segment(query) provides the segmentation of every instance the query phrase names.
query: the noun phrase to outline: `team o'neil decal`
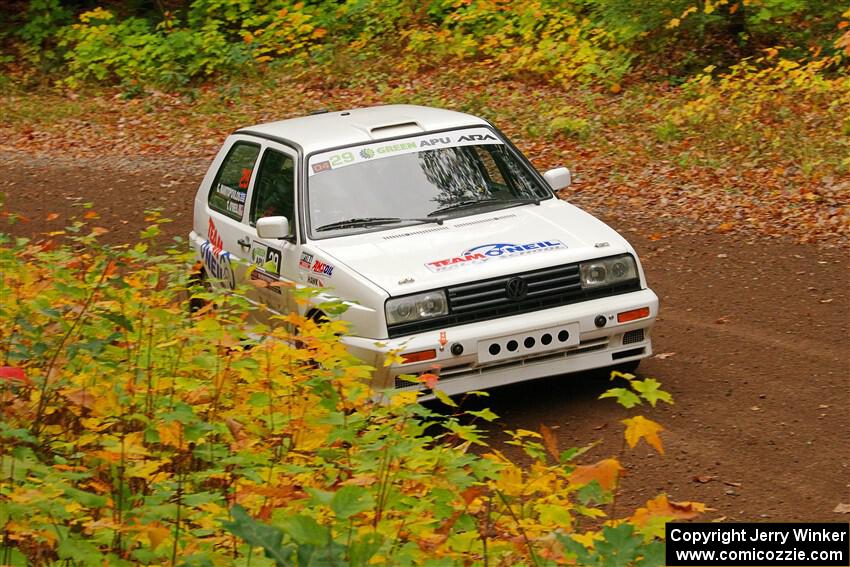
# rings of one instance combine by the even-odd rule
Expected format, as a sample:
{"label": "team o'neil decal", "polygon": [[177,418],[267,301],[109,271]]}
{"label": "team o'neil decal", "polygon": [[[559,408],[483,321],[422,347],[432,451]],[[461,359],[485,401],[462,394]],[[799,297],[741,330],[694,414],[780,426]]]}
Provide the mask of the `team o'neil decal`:
{"label": "team o'neil decal", "polygon": [[209,219],[208,228],[208,240],[201,245],[201,254],[203,262],[211,279],[217,282],[229,289],[235,289],[235,276],[232,267],[230,253],[223,250],[223,244],[222,239],[212,219]]}
{"label": "team o'neil decal", "polygon": [[428,269],[436,272],[468,265],[481,263],[496,259],[501,259],[565,248],[567,247],[560,240],[547,240],[520,244],[512,243],[498,243],[481,245],[469,249],[457,256],[429,262],[425,264]]}

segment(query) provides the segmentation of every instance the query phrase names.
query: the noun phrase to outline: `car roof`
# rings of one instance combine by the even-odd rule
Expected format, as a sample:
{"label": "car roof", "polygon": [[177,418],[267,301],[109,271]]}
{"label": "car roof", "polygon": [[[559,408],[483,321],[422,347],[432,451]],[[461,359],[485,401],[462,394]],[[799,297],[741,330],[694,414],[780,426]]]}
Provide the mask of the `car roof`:
{"label": "car roof", "polygon": [[251,134],[280,139],[300,145],[305,154],[352,144],[364,143],[407,135],[415,135],[436,131],[468,126],[487,126],[488,122],[475,116],[455,111],[415,105],[387,105],[364,108],[327,112],[296,118],[266,123],[240,129],[236,133]]}

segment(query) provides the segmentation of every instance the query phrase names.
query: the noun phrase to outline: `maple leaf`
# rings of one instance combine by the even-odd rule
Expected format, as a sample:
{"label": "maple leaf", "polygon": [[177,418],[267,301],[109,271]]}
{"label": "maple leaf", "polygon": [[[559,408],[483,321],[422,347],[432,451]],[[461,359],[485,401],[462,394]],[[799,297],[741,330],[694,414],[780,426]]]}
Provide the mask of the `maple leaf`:
{"label": "maple leaf", "polygon": [[570,475],[570,482],[577,485],[584,485],[596,480],[603,489],[610,490],[615,487],[620,474],[624,471],[618,460],[611,458],[607,458],[591,465],[580,465],[576,467]]}
{"label": "maple leaf", "polygon": [[631,383],[632,387],[641,394],[642,397],[654,407],[659,399],[669,404],[673,403],[671,395],[669,393],[659,389],[661,384],[656,380],[652,378],[648,378],[644,380],[636,380]]}
{"label": "maple leaf", "polygon": [[154,522],[145,526],[145,532],[149,540],[152,550],[156,550],[156,549],[170,533],[170,529],[157,522]]}
{"label": "maple leaf", "polygon": [[431,389],[435,389],[437,385],[439,380],[439,376],[433,373],[426,373],[419,376],[418,381],[424,384],[427,388]]}
{"label": "maple leaf", "polygon": [[22,368],[6,366],[0,366],[0,379],[2,379],[11,382],[19,382],[28,385],[32,385],[33,383],[26,375]]}
{"label": "maple leaf", "polygon": [[543,443],[549,453],[557,463],[559,459],[559,455],[557,439],[551,429],[542,423],[539,426],[540,433],[542,437]]}
{"label": "maple leaf", "polygon": [[679,502],[670,502],[666,495],[662,494],[655,498],[647,501],[645,507],[638,508],[632,516],[631,520],[639,526],[647,525],[645,524],[653,518],[678,519],[692,519],[698,516],[707,510],[705,504],[698,502],[691,502],[687,501]]}
{"label": "maple leaf", "polygon": [[636,416],[633,418],[628,418],[621,421],[626,425],[625,437],[627,442],[631,448],[634,448],[640,439],[642,438],[661,454],[664,454],[663,446],[658,434],[663,428],[661,425],[642,416]]}

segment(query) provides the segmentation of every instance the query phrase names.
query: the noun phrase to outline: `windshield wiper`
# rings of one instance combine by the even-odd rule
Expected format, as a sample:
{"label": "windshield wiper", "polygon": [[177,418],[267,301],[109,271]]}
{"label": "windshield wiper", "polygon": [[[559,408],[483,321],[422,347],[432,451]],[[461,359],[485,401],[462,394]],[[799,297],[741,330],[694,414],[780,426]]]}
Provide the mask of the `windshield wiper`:
{"label": "windshield wiper", "polygon": [[444,219],[426,218],[412,218],[390,217],[367,217],[363,218],[355,218],[338,221],[321,226],[315,229],[316,232],[347,228],[364,227],[377,226],[385,224],[392,224],[411,221],[415,221],[425,223],[433,223],[442,224]]}
{"label": "windshield wiper", "polygon": [[436,215],[455,210],[474,207],[478,205],[488,205],[498,203],[505,205],[506,207],[515,206],[532,203],[539,206],[540,200],[536,198],[516,200],[509,200],[488,198],[490,199],[474,199],[464,200],[444,206],[428,213],[428,216]]}

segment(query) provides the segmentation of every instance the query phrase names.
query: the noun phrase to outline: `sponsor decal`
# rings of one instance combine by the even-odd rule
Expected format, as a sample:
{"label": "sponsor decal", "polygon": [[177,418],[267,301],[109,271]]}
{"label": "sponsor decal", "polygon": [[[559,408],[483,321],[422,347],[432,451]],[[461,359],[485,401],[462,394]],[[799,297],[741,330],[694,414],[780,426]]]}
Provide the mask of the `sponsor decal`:
{"label": "sponsor decal", "polygon": [[310,275],[309,274],[306,278],[307,283],[311,286],[320,288],[324,288],[324,281],[317,277]]}
{"label": "sponsor decal", "polygon": [[223,242],[221,237],[216,227],[214,222],[211,217],[208,220],[208,240],[212,247],[214,252],[218,253],[222,251],[223,247]]}
{"label": "sponsor decal", "polygon": [[321,274],[328,277],[332,277],[334,268],[334,266],[316,259],[313,264],[311,269],[313,273]]}
{"label": "sponsor decal", "polygon": [[435,149],[486,144],[503,144],[488,128],[478,127],[443,133],[436,135],[432,134],[415,136],[391,143],[380,142],[354,147],[349,150],[324,152],[311,157],[309,175],[313,175],[323,172],[375,159],[406,154]]}
{"label": "sponsor decal", "polygon": [[275,274],[280,274],[281,260],[282,256],[279,250],[269,247],[264,244],[255,241],[251,251],[252,257],[252,263],[264,271]]}
{"label": "sponsor decal", "polygon": [[331,170],[332,169],[330,161],[321,161],[323,162],[316,163],[312,165],[312,169],[313,173],[319,173],[325,171]]}
{"label": "sponsor decal", "polygon": [[201,246],[201,256],[208,274],[213,280],[220,281],[222,285],[228,289],[235,289],[235,278],[231,263],[231,257],[229,253],[221,249],[220,244],[216,246],[213,241],[207,240]]}
{"label": "sponsor decal", "polygon": [[252,170],[246,168],[242,169],[241,178],[240,177],[239,187],[242,189],[247,189],[249,186]]}
{"label": "sponsor decal", "polygon": [[301,255],[299,262],[299,268],[306,270],[309,270],[312,264],[313,260],[313,255],[305,252],[304,251]]}
{"label": "sponsor decal", "polygon": [[[254,270],[251,272],[250,279],[252,280],[265,282],[269,284],[277,283],[280,279],[274,275],[258,270]],[[278,285],[268,285],[263,288],[279,295],[281,294],[281,287]]]}
{"label": "sponsor decal", "polygon": [[495,141],[496,139],[495,137],[489,134],[472,134],[468,135],[462,135],[457,141],[482,141],[491,140]]}
{"label": "sponsor decal", "polygon": [[458,256],[430,262],[425,264],[427,268],[433,271],[441,271],[465,265],[481,263],[498,258],[508,258],[558,249],[567,247],[561,241],[555,240],[541,241],[521,244],[509,243],[498,243],[481,245],[467,250]]}

